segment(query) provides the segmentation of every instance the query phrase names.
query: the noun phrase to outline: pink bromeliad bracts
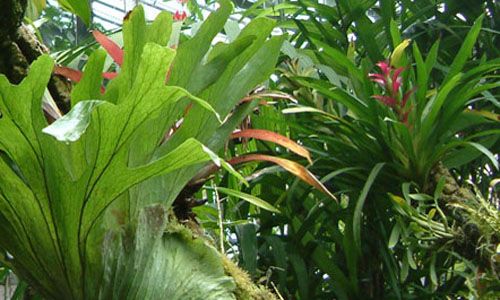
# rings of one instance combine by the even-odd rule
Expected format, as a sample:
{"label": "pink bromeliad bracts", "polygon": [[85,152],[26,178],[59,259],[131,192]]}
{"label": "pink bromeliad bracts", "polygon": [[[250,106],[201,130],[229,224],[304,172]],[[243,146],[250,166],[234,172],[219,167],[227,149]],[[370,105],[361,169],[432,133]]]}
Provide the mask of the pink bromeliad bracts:
{"label": "pink bromeliad bracts", "polygon": [[382,73],[369,73],[368,75],[372,81],[378,83],[384,90],[384,95],[374,95],[373,97],[394,110],[398,115],[401,122],[407,124],[409,114],[413,107],[407,107],[407,102],[410,96],[415,90],[414,88],[405,92],[402,82],[403,80],[401,74],[405,69],[404,67],[394,68],[386,61],[381,61],[376,64],[380,69]]}

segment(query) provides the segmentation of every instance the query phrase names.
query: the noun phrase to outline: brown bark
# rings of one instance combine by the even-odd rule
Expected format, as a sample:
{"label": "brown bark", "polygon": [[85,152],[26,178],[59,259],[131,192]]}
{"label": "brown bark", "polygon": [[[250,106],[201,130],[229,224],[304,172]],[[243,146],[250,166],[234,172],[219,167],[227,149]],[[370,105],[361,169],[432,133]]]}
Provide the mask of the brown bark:
{"label": "brown bark", "polygon": [[23,18],[24,14],[27,4],[27,0],[3,0],[2,7],[0,11],[0,41],[6,41],[11,40],[17,28],[20,24]]}
{"label": "brown bark", "polygon": [[[18,33],[16,42],[27,61],[30,64],[42,54],[49,53],[49,49],[45,45],[41,43],[29,28],[22,24],[17,31]],[[53,75],[48,85],[48,88],[58,108],[65,112],[69,111],[70,93],[71,85],[63,76]],[[52,114],[54,113],[59,113],[53,108],[47,106],[43,108],[53,117],[58,118]]]}
{"label": "brown bark", "polygon": [[27,68],[27,63],[23,56],[19,48],[14,41],[17,35],[17,29],[21,23],[27,4],[27,0],[4,0],[5,2],[0,11],[0,72],[6,75],[11,82],[18,82],[23,75],[23,71]]}
{"label": "brown bark", "polygon": [[[27,0],[4,0],[6,2],[0,11],[0,73],[5,75],[11,83],[19,84],[28,73],[29,65],[41,55],[49,52],[48,48],[40,42],[32,31],[26,26],[21,24],[24,14],[26,8]],[[53,75],[48,86],[50,93],[58,107],[64,112],[69,111],[69,105],[70,85],[64,78]],[[48,103],[44,103],[44,110],[50,119],[55,119],[60,116],[59,109]]]}
{"label": "brown bark", "polygon": [[444,186],[440,197],[440,201],[446,214],[452,217],[456,223],[455,226],[459,231],[460,237],[455,240],[456,245],[455,250],[464,257],[468,259],[476,259],[481,262],[482,260],[481,253],[478,246],[481,244],[481,234],[477,225],[470,222],[464,213],[460,210],[455,209],[449,204],[458,203],[463,203],[475,198],[473,191],[466,187],[460,186],[449,170],[440,162],[435,166],[431,172],[430,181],[430,189],[425,192],[432,195],[441,178],[444,178]]}

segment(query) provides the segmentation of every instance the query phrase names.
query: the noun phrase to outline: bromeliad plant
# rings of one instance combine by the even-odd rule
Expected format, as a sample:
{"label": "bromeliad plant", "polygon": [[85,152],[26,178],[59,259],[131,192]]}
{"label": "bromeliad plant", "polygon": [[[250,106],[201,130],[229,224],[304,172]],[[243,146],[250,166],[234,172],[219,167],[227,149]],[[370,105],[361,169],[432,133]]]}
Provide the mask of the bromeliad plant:
{"label": "bromeliad plant", "polygon": [[[322,132],[326,135],[330,150],[335,152],[333,164],[339,167],[356,166],[369,169],[379,162],[388,163],[385,168],[389,176],[393,175],[393,182],[413,181],[421,186],[426,186],[432,169],[439,161],[443,161],[448,168],[460,167],[483,154],[490,158],[491,168],[498,168],[497,162],[489,148],[498,141],[497,116],[493,113],[475,109],[482,94],[498,87],[495,73],[500,63],[498,59],[471,62],[467,64],[467,59],[472,51],[481,27],[482,18],[479,18],[467,36],[465,41],[441,82],[433,81],[430,72],[436,72],[435,68],[439,46],[438,40],[424,61],[417,43],[413,43],[414,66],[410,64],[404,50],[409,44],[408,40],[401,42],[394,51],[390,60],[376,62],[382,73],[361,72],[347,57],[341,61],[330,59],[335,57],[340,58],[341,52],[323,44],[324,50],[316,55],[325,57],[332,65],[325,71],[331,81],[306,77],[291,77],[293,81],[315,90],[322,95],[336,103],[333,107],[327,106],[320,118],[328,120],[329,126],[320,127]],[[379,90],[370,80],[383,88]],[[301,111],[300,107],[287,112]],[[401,36],[395,36],[396,41],[401,41]],[[318,124],[312,124],[311,128],[318,128]]]}
{"label": "bromeliad plant", "polygon": [[[101,92],[105,52],[98,50],[89,59],[81,80],[71,92],[71,112],[49,125],[42,112],[42,104],[49,95],[44,91],[53,68],[53,61],[45,55],[32,64],[28,77],[19,85],[11,85],[5,77],[0,77],[0,203],[0,260],[31,285],[44,297],[52,299],[134,299],[141,297],[152,299],[230,299],[246,297],[265,292],[226,272],[220,254],[202,238],[178,223],[170,212],[172,204],[187,182],[210,160],[239,176],[209,149],[218,150],[247,113],[256,103],[251,102],[235,107],[249,91],[268,77],[274,68],[282,41],[281,37],[268,38],[274,26],[274,21],[262,18],[252,21],[231,44],[211,45],[213,39],[222,29],[232,9],[228,1],[221,1],[220,8],[205,21],[194,37],[183,43],[175,51],[166,47],[171,31],[171,15],[162,12],[152,24],[147,26],[142,8],[135,9],[124,23],[124,57],[119,74],[107,84],[105,94]],[[182,117],[184,123],[166,140],[166,134]]]}

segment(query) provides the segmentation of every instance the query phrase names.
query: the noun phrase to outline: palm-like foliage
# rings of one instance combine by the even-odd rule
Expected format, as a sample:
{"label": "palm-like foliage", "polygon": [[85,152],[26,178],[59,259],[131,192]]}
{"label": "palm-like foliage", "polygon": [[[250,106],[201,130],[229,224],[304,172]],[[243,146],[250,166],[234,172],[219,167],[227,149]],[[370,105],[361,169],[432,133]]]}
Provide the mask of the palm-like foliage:
{"label": "palm-like foliage", "polygon": [[[402,1],[337,1],[329,6],[310,1],[301,1],[253,12],[281,16],[282,27],[296,31],[291,43],[282,48],[293,60],[282,68],[278,87],[294,95],[300,102],[284,111],[289,114],[286,125],[271,112],[271,124],[254,122],[257,128],[289,127],[283,130],[307,147],[315,160],[311,168],[315,174],[321,174],[325,183],[343,194],[340,206],[319,197],[282,174],[268,174],[274,171],[261,165],[257,168],[259,176],[252,176],[251,191],[278,207],[283,214],[276,216],[241,207],[231,214],[235,219],[249,213],[258,220],[236,231],[242,264],[256,275],[273,277],[284,295],[303,299],[360,298],[414,298],[465,293],[464,281],[475,272],[473,267],[462,273],[456,270],[465,262],[459,256],[465,253],[459,232],[464,226],[460,216],[451,214],[444,203],[469,198],[466,193],[448,196],[448,187],[440,186],[440,177],[451,178],[449,173],[438,173],[438,161],[444,161],[446,167],[460,170],[462,180],[477,172],[471,166],[472,160],[487,183],[497,169],[498,123],[493,97],[498,87],[496,71],[499,62],[486,44],[495,34],[481,26],[492,22],[491,15],[471,20],[469,14],[464,24],[472,25],[465,29],[453,28],[453,33],[462,37],[463,42],[453,50],[446,40],[456,38],[443,34],[442,41],[436,41],[435,35],[415,31],[419,25],[436,15],[452,14],[446,5],[442,10],[433,3]],[[393,95],[386,85],[381,89],[367,74],[378,72],[377,62],[392,64],[387,70],[387,84],[399,83]],[[388,192],[405,195],[415,214],[406,214],[397,208],[387,196]],[[277,150],[260,144],[255,150],[272,152]],[[294,19],[283,18],[289,12],[296,13]],[[409,47],[403,38],[414,38]],[[259,110],[259,119],[270,111]],[[472,266],[478,263],[478,257],[473,257]],[[428,10],[421,10],[421,5],[429,5]],[[436,196],[423,196],[424,191]],[[404,233],[404,242],[397,243]],[[402,103],[405,94],[410,96]],[[357,41],[350,43],[348,37]]]}

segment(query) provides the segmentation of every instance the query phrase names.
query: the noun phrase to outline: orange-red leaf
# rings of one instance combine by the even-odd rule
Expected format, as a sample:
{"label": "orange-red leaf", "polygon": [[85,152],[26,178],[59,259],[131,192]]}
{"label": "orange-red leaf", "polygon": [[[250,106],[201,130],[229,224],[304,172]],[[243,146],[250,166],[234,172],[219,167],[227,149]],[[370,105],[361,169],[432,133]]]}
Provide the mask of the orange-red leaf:
{"label": "orange-red leaf", "polygon": [[123,64],[123,50],[112,40],[109,37],[102,33],[97,30],[93,30],[92,33],[97,42],[104,48],[115,62],[120,66]]}
{"label": "orange-red leaf", "polygon": [[[83,72],[71,68],[60,66],[55,66],[54,73],[54,74],[63,76],[72,81],[78,83],[81,79],[83,75]],[[103,77],[110,79],[113,79],[117,75],[113,76],[113,73],[103,73]],[[105,88],[101,86],[100,91],[103,95],[105,91]]]}
{"label": "orange-red leaf", "polygon": [[118,76],[118,73],[116,72],[105,72],[101,75],[105,78],[111,80]]}
{"label": "orange-red leaf", "polygon": [[[60,75],[67,78],[74,82],[79,82],[83,76],[83,72],[82,72],[78,70],[67,67],[61,66],[55,66],[54,72],[56,75]],[[105,72],[101,75],[105,78],[110,80],[115,78],[118,74],[119,73],[113,72]]]}
{"label": "orange-red leaf", "polygon": [[305,182],[327,195],[331,198],[338,202],[337,198],[310,172],[303,166],[295,162],[285,159],[277,157],[267,155],[255,154],[250,154],[242,156],[233,158],[228,161],[231,165],[253,161],[266,161],[274,163],[280,166],[286,170],[293,174]]}
{"label": "orange-red leaf", "polygon": [[71,68],[60,66],[55,66],[54,72],[55,74],[63,76],[74,82],[79,82],[81,79],[83,74],[82,72]]}
{"label": "orange-red leaf", "polygon": [[275,143],[282,146],[299,155],[307,159],[311,164],[312,162],[309,151],[292,140],[284,136],[274,132],[266,130],[258,129],[248,129],[239,131],[232,134],[230,138],[253,138],[266,141]]}

